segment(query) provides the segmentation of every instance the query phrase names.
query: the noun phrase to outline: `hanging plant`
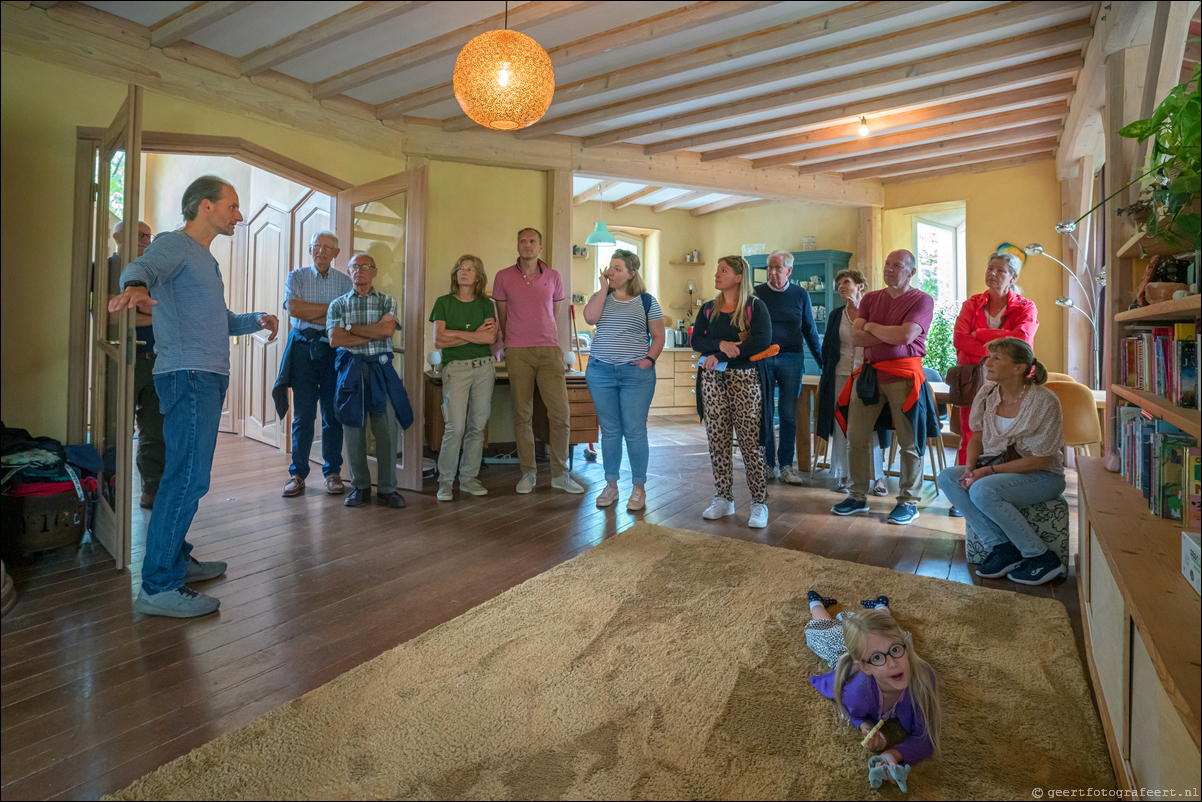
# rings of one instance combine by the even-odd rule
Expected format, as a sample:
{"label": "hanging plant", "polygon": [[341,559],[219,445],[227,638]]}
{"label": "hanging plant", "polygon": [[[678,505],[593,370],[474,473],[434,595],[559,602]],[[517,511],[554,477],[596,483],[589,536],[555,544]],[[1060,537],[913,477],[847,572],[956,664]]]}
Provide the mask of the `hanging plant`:
{"label": "hanging plant", "polygon": [[1152,211],[1143,228],[1147,236],[1164,241],[1172,247],[1199,249],[1202,245],[1202,209],[1199,204],[1202,191],[1202,96],[1199,86],[1202,65],[1195,63],[1192,79],[1173,88],[1158,106],[1150,118],[1133,122],[1118,132],[1122,136],[1143,142],[1153,138],[1149,169],[1140,179],[1152,174],[1152,181],[1142,194],[1151,201]]}

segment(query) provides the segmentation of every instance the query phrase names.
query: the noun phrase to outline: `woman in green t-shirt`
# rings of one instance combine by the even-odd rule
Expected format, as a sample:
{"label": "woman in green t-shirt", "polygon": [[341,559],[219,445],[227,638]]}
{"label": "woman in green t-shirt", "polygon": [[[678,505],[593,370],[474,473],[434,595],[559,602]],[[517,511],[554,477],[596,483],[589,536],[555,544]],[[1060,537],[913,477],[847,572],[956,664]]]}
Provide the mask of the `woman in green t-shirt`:
{"label": "woman in green t-shirt", "polygon": [[488,494],[477,478],[481,463],[484,431],[490,416],[495,374],[493,351],[500,341],[494,304],[485,294],[487,278],[482,261],[474,255],[464,255],[457,260],[450,274],[450,293],[436,299],[430,318],[434,325],[435,346],[440,349],[443,367],[443,413],[445,428],[438,461],[439,477],[438,499],[445,502],[453,500],[452,487],[458,466],[461,489],[479,497]]}

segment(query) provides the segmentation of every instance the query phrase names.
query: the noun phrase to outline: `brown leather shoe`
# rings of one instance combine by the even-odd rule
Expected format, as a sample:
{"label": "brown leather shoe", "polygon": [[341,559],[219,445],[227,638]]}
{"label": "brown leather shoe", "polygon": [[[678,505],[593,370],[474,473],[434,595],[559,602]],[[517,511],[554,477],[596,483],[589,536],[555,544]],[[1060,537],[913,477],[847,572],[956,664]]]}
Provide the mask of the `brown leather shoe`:
{"label": "brown leather shoe", "polygon": [[144,509],[152,509],[156,495],[152,493],[143,492],[141,496],[140,507]]}
{"label": "brown leather shoe", "polygon": [[343,494],[345,489],[343,481],[339,475],[330,475],[325,477],[325,484],[327,492],[332,495],[339,495]]}
{"label": "brown leather shoe", "polygon": [[305,482],[304,478],[297,476],[292,476],[283,489],[282,494],[283,497],[295,497],[304,494],[305,490]]}
{"label": "brown leather shoe", "polygon": [[377,494],[376,500],[378,504],[394,508],[404,508],[406,504],[405,500],[399,492],[395,491],[387,495]]}

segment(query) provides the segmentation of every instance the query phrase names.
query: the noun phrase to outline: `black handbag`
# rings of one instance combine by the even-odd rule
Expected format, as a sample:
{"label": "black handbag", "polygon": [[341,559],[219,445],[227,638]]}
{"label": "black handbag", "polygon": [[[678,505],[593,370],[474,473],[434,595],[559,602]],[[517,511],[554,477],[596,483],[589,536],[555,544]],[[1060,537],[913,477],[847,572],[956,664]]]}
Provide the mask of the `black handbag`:
{"label": "black handbag", "polygon": [[1010,444],[1002,454],[996,455],[982,455],[976,462],[975,468],[980,468],[999,465],[1021,459],[1022,455],[1017,450],[1013,444]]}

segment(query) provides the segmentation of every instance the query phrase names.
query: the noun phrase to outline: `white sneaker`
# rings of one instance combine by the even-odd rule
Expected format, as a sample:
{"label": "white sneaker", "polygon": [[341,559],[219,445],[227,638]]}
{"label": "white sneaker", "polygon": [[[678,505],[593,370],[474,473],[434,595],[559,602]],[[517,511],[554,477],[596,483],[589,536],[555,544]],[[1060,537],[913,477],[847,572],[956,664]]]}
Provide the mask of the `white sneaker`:
{"label": "white sneaker", "polygon": [[488,494],[488,490],[475,478],[460,478],[460,489],[474,496],[484,496]]}
{"label": "white sneaker", "polygon": [[585,488],[574,480],[570,474],[566,473],[558,477],[553,478],[551,484],[552,488],[563,490],[572,494],[584,494]]}
{"label": "white sneaker", "polygon": [[440,482],[436,496],[439,501],[452,501],[453,497],[452,482]]}
{"label": "white sneaker", "polygon": [[804,484],[804,480],[801,474],[790,465],[780,469],[779,474],[780,479],[786,483],[793,485],[800,485]]}
{"label": "white sneaker", "polygon": [[752,503],[749,521],[749,528],[758,529],[766,527],[768,516],[768,509],[766,505],[761,503]]}
{"label": "white sneaker", "polygon": [[715,496],[711,504],[703,513],[703,518],[709,520],[714,520],[734,514],[735,509],[734,502],[726,499],[720,496]]}
{"label": "white sneaker", "polygon": [[528,494],[532,492],[535,486],[537,477],[535,472],[524,473],[516,487],[517,494]]}
{"label": "white sneaker", "polygon": [[781,475],[780,471],[776,468],[771,466],[766,466],[766,479],[770,480],[775,479],[780,477]]}
{"label": "white sneaker", "polygon": [[599,494],[596,500],[596,506],[599,508],[605,508],[614,504],[619,496],[619,492],[616,486],[607,485],[605,489]]}

